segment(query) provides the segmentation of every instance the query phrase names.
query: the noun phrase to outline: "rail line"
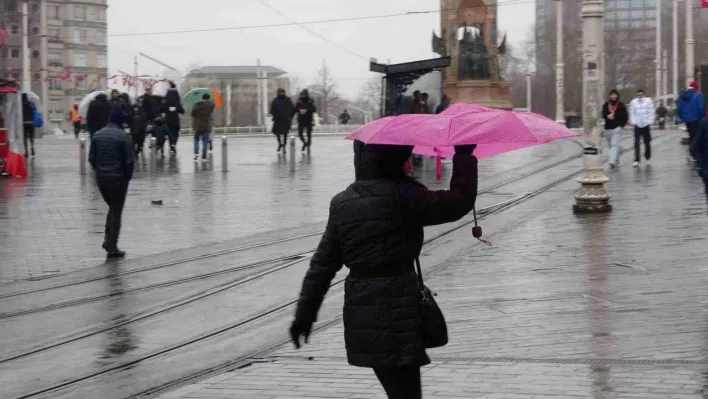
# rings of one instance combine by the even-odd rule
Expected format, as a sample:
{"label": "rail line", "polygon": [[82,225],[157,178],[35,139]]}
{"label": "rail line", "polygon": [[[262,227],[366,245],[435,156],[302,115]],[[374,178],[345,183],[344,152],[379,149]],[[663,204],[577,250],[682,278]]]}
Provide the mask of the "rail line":
{"label": "rail line", "polygon": [[[120,363],[22,395],[14,399],[26,399],[68,387],[117,370],[129,368],[137,364],[185,347],[251,324],[288,308],[297,303],[297,298],[274,306],[246,319],[240,320],[188,339],[157,350],[132,360]],[[311,257],[311,253],[292,261],[245,278],[210,290],[202,294],[149,313],[127,320],[117,325],[110,326],[60,342],[8,357],[0,360],[0,364],[28,356],[100,333],[163,313],[183,305],[260,278],[304,261]],[[206,373],[216,373],[239,367],[283,344],[288,341],[280,341],[226,363],[172,382],[131,396],[131,398],[142,398],[171,388],[175,384],[198,378]],[[498,203],[477,210],[479,221],[539,195],[569,180],[583,172],[581,167],[537,189]],[[533,175],[541,173],[583,156],[579,154],[513,178],[499,184],[487,188],[482,192],[487,192]],[[424,241],[424,246],[473,224],[475,220],[467,220]],[[324,329],[340,319],[336,318],[317,327],[316,330]],[[331,288],[340,287],[345,280],[341,278],[332,283]],[[426,276],[434,273],[440,266],[425,271]],[[630,150],[624,149],[622,154]],[[268,245],[267,242],[259,245]]]}

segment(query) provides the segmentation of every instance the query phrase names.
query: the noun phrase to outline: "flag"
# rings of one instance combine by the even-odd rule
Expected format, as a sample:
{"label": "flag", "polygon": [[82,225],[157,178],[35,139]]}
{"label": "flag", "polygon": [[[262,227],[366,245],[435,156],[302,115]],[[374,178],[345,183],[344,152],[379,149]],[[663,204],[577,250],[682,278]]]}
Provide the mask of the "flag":
{"label": "flag", "polygon": [[708,0],[702,0],[702,7],[704,8],[708,8]]}
{"label": "flag", "polygon": [[7,36],[8,33],[7,30],[0,30],[0,47],[3,47],[5,43]]}

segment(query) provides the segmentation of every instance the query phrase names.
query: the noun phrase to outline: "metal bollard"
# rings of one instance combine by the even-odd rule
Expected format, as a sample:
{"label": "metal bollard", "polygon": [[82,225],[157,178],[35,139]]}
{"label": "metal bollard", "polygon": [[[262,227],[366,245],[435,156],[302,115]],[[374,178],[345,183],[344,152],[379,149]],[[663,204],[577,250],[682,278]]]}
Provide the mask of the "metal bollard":
{"label": "metal bollard", "polygon": [[150,165],[151,169],[155,167],[157,156],[157,138],[151,136],[150,141]]}
{"label": "metal bollard", "polygon": [[80,174],[86,174],[87,157],[86,152],[86,145],[87,139],[85,138],[81,138],[80,141],[80,158],[79,156],[80,162]]}
{"label": "metal bollard", "polygon": [[227,135],[226,137],[225,135],[221,137],[222,161],[222,172],[227,172],[228,170],[228,152],[227,139]]}
{"label": "metal bollard", "polygon": [[296,162],[295,164],[296,158],[296,139],[295,135],[291,135],[290,140],[290,167],[291,171],[295,171],[296,169]]}

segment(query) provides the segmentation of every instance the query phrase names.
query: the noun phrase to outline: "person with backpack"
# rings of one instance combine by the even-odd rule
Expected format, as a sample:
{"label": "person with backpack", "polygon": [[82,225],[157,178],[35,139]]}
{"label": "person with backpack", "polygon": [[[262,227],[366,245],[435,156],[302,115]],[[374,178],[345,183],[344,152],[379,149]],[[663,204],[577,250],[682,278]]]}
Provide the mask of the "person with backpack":
{"label": "person with backpack", "polygon": [[194,133],[194,159],[196,162],[199,158],[199,142],[202,141],[202,149],[201,160],[207,160],[208,144],[212,128],[211,116],[214,111],[214,105],[209,94],[205,93],[202,97],[202,101],[195,104],[191,112],[193,120],[192,124]]}
{"label": "person with backpack", "polygon": [[[35,156],[34,142],[35,136],[35,125],[36,107],[29,99],[27,93],[22,93],[21,100],[22,98],[22,109],[23,131],[24,146],[25,150],[24,156],[29,157],[31,149],[31,157]],[[29,147],[27,146],[29,141]]]}
{"label": "person with backpack", "polygon": [[698,92],[698,85],[695,81],[690,84],[688,89],[679,97],[677,111],[679,120],[685,124],[689,135],[689,139],[692,144],[699,123],[706,113],[706,106],[704,98],[702,94]]}

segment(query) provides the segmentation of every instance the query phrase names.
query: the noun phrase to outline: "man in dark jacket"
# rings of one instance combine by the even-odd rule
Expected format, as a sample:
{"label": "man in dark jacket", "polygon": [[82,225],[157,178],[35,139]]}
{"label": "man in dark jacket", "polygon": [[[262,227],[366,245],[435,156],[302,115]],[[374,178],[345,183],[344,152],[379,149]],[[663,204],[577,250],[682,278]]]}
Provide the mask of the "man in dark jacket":
{"label": "man in dark jacket", "polygon": [[152,136],[156,138],[156,150],[160,152],[161,155],[164,159],[164,144],[170,133],[170,129],[165,125],[165,121],[163,117],[159,116],[154,120],[154,124],[151,132]]}
{"label": "man in dark jacket", "polygon": [[109,207],[106,223],[103,247],[107,252],[107,258],[122,258],[126,253],[118,249],[118,241],[121,225],[121,219],[129,182],[132,178],[134,165],[134,153],[132,140],[121,127],[126,121],[124,113],[119,109],[113,109],[110,115],[109,124],[94,135],[91,141],[89,161],[95,172],[98,187],[105,201]]}
{"label": "man in dark jacket", "polygon": [[136,157],[143,152],[148,122],[147,117],[140,106],[137,104],[133,106],[133,112],[130,117],[128,124],[130,128],[130,132],[134,145]]}
{"label": "man in dark jacket", "polygon": [[679,98],[677,105],[677,111],[679,120],[686,124],[686,128],[689,134],[690,141],[692,143],[699,123],[706,113],[706,104],[702,94],[698,92],[698,85],[696,82],[692,82],[689,87]]}
{"label": "man in dark jacket", "polygon": [[477,159],[472,155],[475,146],[456,146],[453,161],[453,174],[449,190],[431,191],[408,177],[412,147],[380,145],[365,145],[355,141],[355,163],[356,181],[332,199],[327,226],[304,279],[294,321],[290,330],[291,338],[299,349],[301,336],[308,337],[324,298],[336,273],[345,265],[350,269],[345,285],[344,332],[348,360],[351,365],[373,368],[390,398],[420,399],[420,367],[430,363],[420,329],[420,294],[414,263],[423,245],[423,227],[460,220],[474,207],[477,191]]}
{"label": "man in dark jacket", "polygon": [[181,127],[180,115],[185,113],[178,91],[174,82],[170,82],[170,86],[163,101],[160,112],[165,115],[165,123],[169,130],[170,154],[176,154],[176,147],[178,140]]}
{"label": "man in dark jacket", "polygon": [[345,125],[347,125],[351,119],[351,117],[347,110],[345,108],[341,114],[340,114],[339,118],[340,124]]}
{"label": "man in dark jacket", "polygon": [[272,132],[276,137],[278,141],[278,147],[277,152],[283,151],[285,153],[286,149],[288,134],[291,128],[292,120],[295,108],[291,99],[286,94],[284,89],[280,88],[277,92],[277,97],[271,101],[270,112],[273,122]]}
{"label": "man in dark jacket", "polygon": [[[308,89],[304,89],[301,93],[298,101],[295,107],[295,112],[297,113],[298,127],[298,133],[300,138],[303,143],[302,151],[308,150],[308,152],[311,148],[312,133],[314,120],[314,114],[316,111],[316,107],[312,98],[310,98]],[[306,139],[304,135],[305,131],[308,134]]]}
{"label": "man in dark jacket", "polygon": [[145,89],[145,93],[139,97],[138,96],[137,102],[142,108],[146,116],[148,123],[152,123],[160,114],[160,109],[161,97],[153,95],[152,88],[149,87]]}
{"label": "man in dark jacket", "polygon": [[34,115],[36,109],[34,105],[29,99],[27,93],[21,94],[22,106],[23,134],[25,152],[23,156],[28,157],[30,154],[30,149],[33,157],[35,156],[34,141],[35,136]]}
{"label": "man in dark jacket", "polygon": [[610,167],[614,168],[619,165],[620,147],[621,136],[623,128],[628,122],[629,117],[627,109],[624,103],[620,100],[620,96],[618,91],[614,89],[610,91],[608,101],[604,103],[602,110],[602,116],[605,122],[605,134],[609,148],[609,157]]}
{"label": "man in dark jacket", "polygon": [[195,162],[199,157],[199,142],[202,141],[202,160],[207,160],[207,155],[210,135],[212,128],[211,116],[214,111],[214,104],[211,102],[210,95],[205,93],[203,96],[201,101],[194,105],[191,114],[193,121],[192,125],[194,133],[194,146]]}
{"label": "man in dark jacket", "polygon": [[704,117],[699,123],[690,148],[690,153],[696,161],[696,166],[698,174],[702,177],[705,187],[706,196],[708,197],[708,117]]}
{"label": "man in dark jacket", "polygon": [[108,123],[111,110],[111,104],[109,104],[106,94],[103,93],[96,96],[96,97],[89,105],[87,116],[87,127],[91,137],[98,131],[106,126]]}
{"label": "man in dark jacket", "polygon": [[118,109],[122,111],[125,116],[126,122],[129,118],[131,113],[130,101],[130,97],[125,93],[121,94],[119,91],[114,89],[111,93],[111,97],[110,101],[111,109]]}

